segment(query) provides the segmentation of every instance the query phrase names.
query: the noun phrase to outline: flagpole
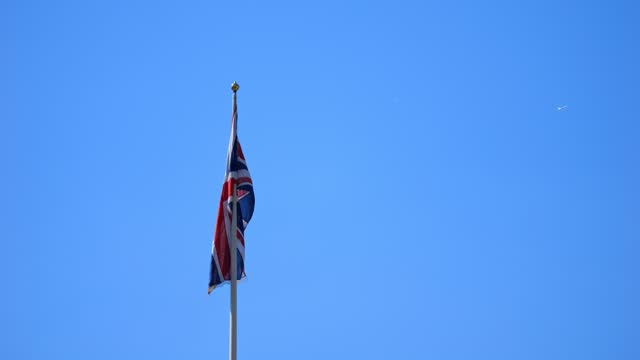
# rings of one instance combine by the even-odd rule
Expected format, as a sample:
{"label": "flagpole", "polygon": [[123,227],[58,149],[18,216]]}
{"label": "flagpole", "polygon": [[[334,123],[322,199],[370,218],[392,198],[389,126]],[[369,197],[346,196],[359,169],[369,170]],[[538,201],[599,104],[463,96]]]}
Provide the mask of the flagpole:
{"label": "flagpole", "polygon": [[[230,341],[229,360],[237,360],[237,199],[237,185],[234,180],[232,198],[232,213],[231,236],[230,252],[231,260],[231,269],[230,274],[231,278],[230,282],[231,286],[230,295]],[[239,86],[235,81],[231,87],[233,94],[233,111],[236,112],[236,94]]]}

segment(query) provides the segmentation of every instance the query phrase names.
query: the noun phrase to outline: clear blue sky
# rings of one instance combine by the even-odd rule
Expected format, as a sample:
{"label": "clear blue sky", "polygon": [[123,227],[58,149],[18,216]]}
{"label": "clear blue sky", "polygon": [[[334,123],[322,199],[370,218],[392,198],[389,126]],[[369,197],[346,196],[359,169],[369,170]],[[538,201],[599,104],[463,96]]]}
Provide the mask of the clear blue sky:
{"label": "clear blue sky", "polygon": [[239,134],[256,187],[256,212],[246,232],[246,282],[239,284],[239,359],[385,359],[491,360],[640,359],[640,46],[640,8],[631,1],[206,1],[3,1],[0,7],[0,133],[2,214],[0,326],[0,359],[226,359],[228,348],[228,286],[206,296],[211,243],[228,145],[232,81],[239,81]]}

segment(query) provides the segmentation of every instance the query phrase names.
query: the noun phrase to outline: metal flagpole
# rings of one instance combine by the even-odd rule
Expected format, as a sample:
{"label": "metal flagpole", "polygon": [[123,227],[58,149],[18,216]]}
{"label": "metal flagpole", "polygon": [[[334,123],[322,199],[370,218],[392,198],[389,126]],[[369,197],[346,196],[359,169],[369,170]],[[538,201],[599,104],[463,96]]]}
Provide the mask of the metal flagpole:
{"label": "metal flagpole", "polygon": [[230,247],[231,257],[231,279],[230,302],[230,353],[229,360],[236,360],[237,348],[237,246],[236,242],[237,230],[237,203],[236,184],[233,185],[232,208],[232,224],[231,229],[232,239]]}
{"label": "metal flagpole", "polygon": [[[236,190],[237,185],[234,180],[232,199],[232,213],[231,236],[230,252],[231,260],[231,274],[230,307],[230,343],[229,360],[236,360],[237,356],[237,242],[237,188]],[[236,116],[236,93],[239,88],[238,84],[234,82],[231,88],[233,92],[233,108],[234,116]]]}

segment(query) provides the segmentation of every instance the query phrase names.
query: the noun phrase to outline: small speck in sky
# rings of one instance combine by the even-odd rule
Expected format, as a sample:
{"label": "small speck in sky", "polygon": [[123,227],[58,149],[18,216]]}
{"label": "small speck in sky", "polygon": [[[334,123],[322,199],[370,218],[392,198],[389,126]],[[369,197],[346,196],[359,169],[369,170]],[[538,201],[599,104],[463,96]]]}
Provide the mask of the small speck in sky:
{"label": "small speck in sky", "polygon": [[563,106],[559,106],[555,109],[557,109],[557,111],[565,111],[567,109],[567,105],[561,105]]}

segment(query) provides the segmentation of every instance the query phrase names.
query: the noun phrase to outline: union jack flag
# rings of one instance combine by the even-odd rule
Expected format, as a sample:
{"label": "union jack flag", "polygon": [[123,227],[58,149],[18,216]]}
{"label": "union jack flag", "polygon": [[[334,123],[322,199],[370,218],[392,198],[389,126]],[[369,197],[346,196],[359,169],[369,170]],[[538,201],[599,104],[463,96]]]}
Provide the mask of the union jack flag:
{"label": "union jack flag", "polygon": [[254,209],[255,200],[252,180],[237,135],[237,114],[236,95],[234,91],[231,130],[231,134],[228,151],[225,177],[220,200],[212,249],[208,294],[212,292],[215,287],[231,279],[231,262],[230,245],[233,238],[231,232],[232,225],[233,203],[232,198],[234,186],[236,186],[237,204],[237,231],[236,235],[237,263],[237,280],[246,276],[244,269],[244,231],[252,216]]}

